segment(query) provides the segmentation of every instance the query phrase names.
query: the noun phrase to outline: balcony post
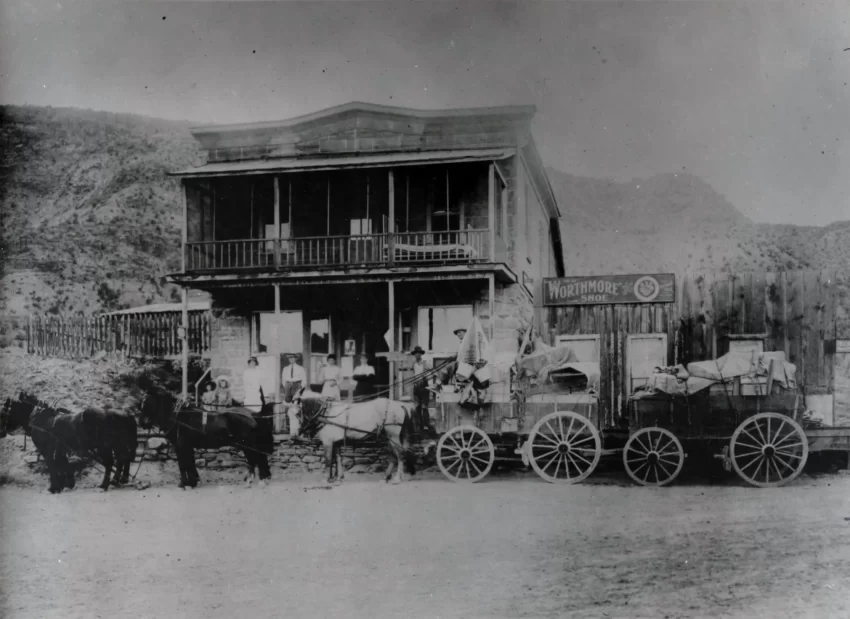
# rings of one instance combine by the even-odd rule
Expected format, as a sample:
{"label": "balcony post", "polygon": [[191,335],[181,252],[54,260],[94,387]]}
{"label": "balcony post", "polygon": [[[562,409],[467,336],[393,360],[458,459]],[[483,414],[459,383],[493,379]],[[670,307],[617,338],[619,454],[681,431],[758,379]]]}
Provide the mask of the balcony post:
{"label": "balcony post", "polygon": [[396,364],[393,358],[393,354],[396,350],[395,335],[395,298],[394,281],[390,278],[388,285],[389,332],[388,345],[390,353],[389,362],[389,388],[388,399],[396,399],[396,379],[395,374]]}
{"label": "balcony post", "polygon": [[495,162],[489,163],[488,184],[488,218],[489,240],[489,257],[491,262],[495,262],[495,202],[496,198],[495,193]]}
{"label": "balcony post", "polygon": [[181,289],[182,299],[181,324],[181,363],[182,371],[181,392],[184,399],[188,397],[188,374],[189,352],[189,330],[188,307],[188,290],[184,285]]}
{"label": "balcony post", "polygon": [[388,173],[388,200],[389,204],[388,208],[389,212],[388,231],[388,250],[387,263],[391,266],[394,262],[395,232],[395,195],[394,170],[390,169]]}

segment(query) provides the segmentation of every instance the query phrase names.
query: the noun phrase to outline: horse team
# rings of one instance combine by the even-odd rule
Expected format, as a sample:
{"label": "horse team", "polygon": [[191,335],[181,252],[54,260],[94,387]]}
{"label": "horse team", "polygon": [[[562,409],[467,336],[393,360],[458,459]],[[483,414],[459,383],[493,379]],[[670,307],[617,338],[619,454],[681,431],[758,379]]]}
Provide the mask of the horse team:
{"label": "horse team", "polygon": [[[134,461],[137,444],[137,419],[128,412],[90,408],[76,413],[52,406],[26,393],[21,393],[17,399],[7,398],[0,415],[0,438],[20,427],[30,436],[47,467],[50,479],[49,491],[54,494],[74,487],[74,475],[68,459],[70,453],[92,456],[104,468],[104,477],[100,486],[105,492],[112,484],[119,485],[128,483],[130,464]],[[145,430],[157,426],[175,450],[180,474],[179,488],[194,487],[200,482],[194,455],[195,449],[235,447],[243,452],[248,466],[247,485],[259,477],[259,483],[265,485],[271,476],[269,460],[274,448],[272,404],[264,404],[259,414],[239,405],[218,411],[204,410],[161,390],[147,388],[137,401],[138,423]],[[319,440],[324,448],[324,461],[329,483],[340,483],[344,476],[341,454],[341,444],[383,439],[394,453],[386,474],[387,481],[402,482],[405,463],[414,474],[414,461],[409,442],[413,427],[413,404],[381,398],[355,403],[332,401],[304,388],[290,406],[291,438]]]}

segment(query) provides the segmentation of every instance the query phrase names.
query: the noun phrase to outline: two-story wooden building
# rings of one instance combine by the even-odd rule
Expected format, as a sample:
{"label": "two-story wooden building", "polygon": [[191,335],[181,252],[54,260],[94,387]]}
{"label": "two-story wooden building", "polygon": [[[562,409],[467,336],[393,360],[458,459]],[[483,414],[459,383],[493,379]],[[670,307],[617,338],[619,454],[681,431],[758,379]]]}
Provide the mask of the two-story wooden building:
{"label": "two-story wooden building", "polygon": [[533,297],[543,278],[563,275],[559,209],[530,131],[535,108],[530,106],[425,111],[358,103],[351,103],[285,121],[195,128],[192,132],[206,154],[206,164],[177,172],[185,190],[182,270],[169,278],[184,287],[210,291],[218,316],[212,332],[211,364],[214,374],[231,374],[237,396],[248,355],[257,355],[277,390],[282,356],[288,353],[302,354],[310,382],[316,381],[318,364],[328,353],[335,352],[349,371],[355,353],[367,352],[375,361],[380,384],[389,385],[398,379],[383,352],[408,351],[418,344],[435,360],[456,355],[458,341],[452,333],[478,317],[498,351],[515,352],[540,300]]}

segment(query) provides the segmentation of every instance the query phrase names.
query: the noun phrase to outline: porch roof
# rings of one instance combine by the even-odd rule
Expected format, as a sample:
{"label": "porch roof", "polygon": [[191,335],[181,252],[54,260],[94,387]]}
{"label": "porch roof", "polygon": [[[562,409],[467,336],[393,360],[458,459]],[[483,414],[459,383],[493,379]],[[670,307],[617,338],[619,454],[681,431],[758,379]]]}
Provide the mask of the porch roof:
{"label": "porch roof", "polygon": [[380,154],[281,159],[237,161],[212,163],[171,173],[168,175],[182,177],[202,177],[228,175],[241,175],[283,172],[332,170],[347,168],[384,167],[425,164],[452,163],[501,160],[515,154],[512,149],[488,149],[431,151],[423,152],[396,152]]}

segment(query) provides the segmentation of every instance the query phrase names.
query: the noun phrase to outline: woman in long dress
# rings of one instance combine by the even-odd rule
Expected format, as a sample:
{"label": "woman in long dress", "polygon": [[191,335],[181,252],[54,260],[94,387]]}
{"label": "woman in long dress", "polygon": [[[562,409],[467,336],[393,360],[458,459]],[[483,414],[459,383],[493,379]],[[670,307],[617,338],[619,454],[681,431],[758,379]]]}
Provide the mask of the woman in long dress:
{"label": "woman in long dress", "polygon": [[356,383],[353,396],[356,401],[364,401],[374,398],[376,394],[376,383],[377,377],[374,367],[369,364],[368,356],[365,353],[360,355],[360,364],[355,368],[352,376]]}
{"label": "woman in long dress", "polygon": [[261,412],[263,398],[261,382],[262,375],[258,367],[258,361],[254,356],[248,359],[248,366],[243,375],[244,399],[244,406],[254,412]]}
{"label": "woman in long dress", "polygon": [[321,395],[329,399],[338,401],[341,400],[341,393],[339,384],[341,379],[341,368],[336,363],[336,356],[333,354],[329,354],[326,360],[326,364],[321,368],[320,377],[320,381],[323,385]]}

